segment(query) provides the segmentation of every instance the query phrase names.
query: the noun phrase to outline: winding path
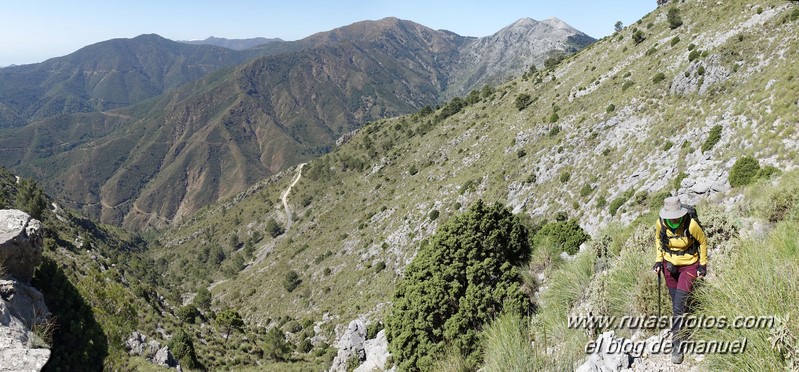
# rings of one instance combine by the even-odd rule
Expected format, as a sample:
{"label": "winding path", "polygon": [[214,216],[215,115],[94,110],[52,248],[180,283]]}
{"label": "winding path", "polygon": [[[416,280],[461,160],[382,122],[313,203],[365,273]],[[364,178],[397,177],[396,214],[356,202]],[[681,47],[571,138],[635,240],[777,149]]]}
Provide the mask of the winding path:
{"label": "winding path", "polygon": [[291,216],[292,214],[289,208],[287,201],[288,196],[293,188],[300,179],[302,174],[302,170],[306,163],[301,163],[297,169],[297,173],[295,177],[290,185],[281,195],[281,199],[285,210],[286,216],[286,233],[290,229],[293,222]]}

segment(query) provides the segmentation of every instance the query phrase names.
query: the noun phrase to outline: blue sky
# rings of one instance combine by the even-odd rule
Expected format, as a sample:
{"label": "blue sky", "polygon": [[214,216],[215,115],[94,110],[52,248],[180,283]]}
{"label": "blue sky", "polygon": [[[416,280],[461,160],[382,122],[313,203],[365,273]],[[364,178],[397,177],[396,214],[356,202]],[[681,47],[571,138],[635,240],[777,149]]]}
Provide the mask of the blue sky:
{"label": "blue sky", "polygon": [[114,38],[131,38],[141,34],[154,33],[173,40],[203,39],[210,36],[233,38],[265,37],[297,40],[317,32],[326,31],[362,20],[374,20],[391,16],[413,21],[434,29],[445,29],[464,36],[488,36],[521,18],[527,17],[539,20],[556,17],[597,39],[610,34],[616,21],[622,21],[626,27],[656,8],[656,0],[612,1],[563,0],[555,1],[470,1],[399,0],[387,1],[346,0],[332,1],[303,0],[275,1],[235,0],[69,0],[0,0],[0,66],[40,62],[49,58],[66,55],[84,46]]}

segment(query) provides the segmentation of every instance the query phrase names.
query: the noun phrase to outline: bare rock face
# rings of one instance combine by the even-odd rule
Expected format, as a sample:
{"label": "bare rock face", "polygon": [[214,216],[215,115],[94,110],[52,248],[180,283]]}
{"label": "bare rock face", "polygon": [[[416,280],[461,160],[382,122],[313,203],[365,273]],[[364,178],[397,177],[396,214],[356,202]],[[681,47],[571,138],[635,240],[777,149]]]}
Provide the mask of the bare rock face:
{"label": "bare rock face", "polygon": [[0,264],[6,274],[24,283],[30,283],[35,267],[42,261],[42,232],[41,223],[24,212],[17,210],[0,210]]}
{"label": "bare rock face", "polygon": [[364,347],[364,343],[366,340],[366,334],[367,330],[364,321],[360,319],[355,319],[350,322],[347,329],[338,341],[338,352],[334,360],[330,370],[331,372],[338,371],[346,371],[348,363],[351,358],[358,358],[358,365],[366,359],[366,353]]}
{"label": "bare rock face", "polygon": [[48,310],[41,292],[29,285],[35,266],[40,263],[42,252],[41,224],[25,213],[17,210],[0,210],[0,267],[4,269],[5,279],[0,280],[0,371],[39,371],[49,361],[50,351],[45,343],[33,328],[46,329]]}

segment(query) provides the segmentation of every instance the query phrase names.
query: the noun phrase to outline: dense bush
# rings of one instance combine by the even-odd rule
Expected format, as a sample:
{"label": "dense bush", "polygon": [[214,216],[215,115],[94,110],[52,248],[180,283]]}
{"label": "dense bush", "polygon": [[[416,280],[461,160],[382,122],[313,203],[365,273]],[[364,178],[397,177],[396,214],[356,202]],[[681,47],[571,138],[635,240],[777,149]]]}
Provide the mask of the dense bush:
{"label": "dense bush", "polygon": [[267,221],[265,229],[266,231],[271,237],[276,238],[276,237],[281,235],[285,232],[282,226],[279,225],[277,221],[273,218],[271,218]]}
{"label": "dense bush", "polygon": [[643,42],[646,38],[642,31],[634,28],[633,32],[632,37],[635,44],[637,45]]}
{"label": "dense bush", "polygon": [[720,125],[715,125],[710,131],[709,135],[707,139],[702,146],[702,152],[706,152],[710,150],[717,144],[721,137],[723,127]]}
{"label": "dense bush", "polygon": [[289,292],[291,292],[299,286],[301,282],[299,275],[296,271],[290,270],[285,276],[283,281],[283,285],[285,289]]}
{"label": "dense bush", "polygon": [[634,82],[629,80],[626,80],[622,85],[622,89],[623,93],[625,91],[634,85]]}
{"label": "dense bush", "polygon": [[580,195],[583,197],[584,197],[592,193],[593,191],[593,189],[589,183],[587,183],[583,185],[580,191]]}
{"label": "dense bush", "polygon": [[274,327],[269,330],[265,336],[263,348],[264,353],[264,357],[270,360],[281,362],[288,360],[291,353],[291,348],[285,337],[284,333],[278,327]]}
{"label": "dense bush", "polygon": [[449,347],[476,370],[481,357],[480,329],[505,309],[525,314],[530,310],[530,301],[521,291],[522,282],[518,269],[514,266],[525,262],[530,252],[527,229],[510,211],[498,204],[487,206],[478,201],[464,213],[451,219],[438,230],[429,244],[422,246],[413,261],[407,266],[405,275],[396,288],[392,309],[386,324],[390,352],[399,363],[400,370],[430,370],[434,368],[434,361]]}
{"label": "dense bush", "polygon": [[609,206],[609,212],[611,216],[615,216],[615,215],[620,207],[626,202],[628,198],[624,196],[621,196],[612,200]]}
{"label": "dense bush", "polygon": [[730,171],[729,178],[729,182],[732,187],[745,186],[755,181],[757,178],[760,167],[758,160],[748,156],[744,156],[737,160]]}
{"label": "dense bush", "polygon": [[533,239],[534,243],[537,247],[546,242],[554,244],[556,249],[572,254],[577,253],[581,244],[591,238],[579,225],[577,219],[568,219],[570,220],[552,222],[545,224],[535,235]]}
{"label": "dense bush", "polygon": [[655,84],[659,83],[665,79],[665,74],[661,72],[655,75],[652,80],[654,84]]}
{"label": "dense bush", "polygon": [[191,337],[181,328],[179,328],[169,341],[168,345],[169,349],[173,355],[180,363],[181,367],[186,368],[197,368],[198,364],[194,346]]}
{"label": "dense bush", "polygon": [[532,103],[532,97],[528,94],[524,93],[519,95],[518,95],[515,100],[515,106],[520,112]]}

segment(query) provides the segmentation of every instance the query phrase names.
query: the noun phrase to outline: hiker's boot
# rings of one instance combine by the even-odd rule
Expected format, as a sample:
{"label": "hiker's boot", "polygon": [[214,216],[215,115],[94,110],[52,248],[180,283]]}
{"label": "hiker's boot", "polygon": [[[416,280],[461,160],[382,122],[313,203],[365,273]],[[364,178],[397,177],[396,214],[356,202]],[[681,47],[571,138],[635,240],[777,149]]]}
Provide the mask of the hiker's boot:
{"label": "hiker's boot", "polygon": [[682,353],[680,352],[673,352],[671,358],[671,363],[674,364],[681,364],[683,361],[684,357]]}
{"label": "hiker's boot", "polygon": [[681,347],[682,343],[679,334],[672,334],[672,351],[671,360],[672,364],[682,364],[684,356]]}
{"label": "hiker's boot", "polygon": [[672,351],[671,362],[674,364],[681,364],[683,361],[683,351],[681,350],[682,340],[681,330],[684,316],[685,316],[685,301],[689,293],[678,289],[676,289],[671,293],[672,297],[673,316],[671,328],[672,336]]}

